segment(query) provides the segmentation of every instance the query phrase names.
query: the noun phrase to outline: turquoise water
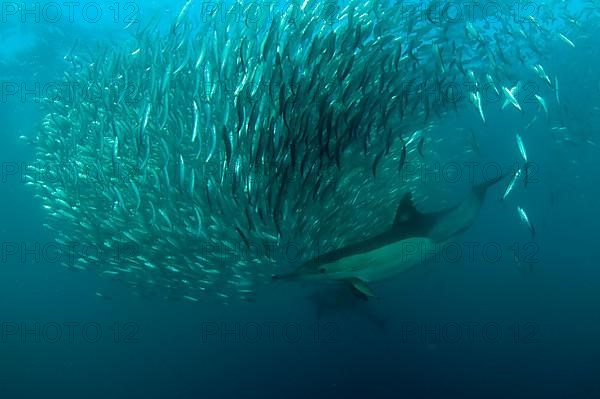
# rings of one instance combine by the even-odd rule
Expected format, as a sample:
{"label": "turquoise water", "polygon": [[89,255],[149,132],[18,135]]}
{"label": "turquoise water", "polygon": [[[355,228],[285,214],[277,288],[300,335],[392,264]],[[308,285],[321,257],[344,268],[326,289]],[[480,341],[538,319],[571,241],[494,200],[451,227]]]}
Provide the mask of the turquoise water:
{"label": "turquoise water", "polygon": [[[514,69],[495,73],[538,84],[548,105],[548,118],[537,102],[524,100],[522,114],[511,106],[501,111],[499,101],[484,101],[486,126],[468,99],[455,110],[431,118],[437,122],[424,141],[425,165],[458,163],[462,176],[456,180],[434,171],[421,174],[416,190],[424,208],[438,209],[461,200],[471,181],[466,178],[470,169],[478,181],[492,173],[485,167],[498,167],[508,173],[509,166],[522,163],[515,139],[517,130],[523,135],[530,163],[528,186],[521,181],[506,201],[500,201],[508,180],[491,189],[473,226],[455,241],[456,246],[394,279],[370,284],[378,297],[364,303],[346,287],[304,283],[271,282],[268,272],[260,281],[252,301],[231,300],[227,305],[210,300],[197,303],[138,290],[90,270],[69,270],[60,264],[69,253],[56,250],[56,232],[45,227],[49,215],[25,177],[25,168],[36,160],[36,150],[22,136],[33,137],[47,110],[28,89],[58,81],[71,66],[63,59],[75,42],[94,51],[97,41],[124,42],[131,39],[126,14],[133,11],[145,21],[156,15],[167,33],[182,4],[170,5],[151,2],[140,4],[99,4],[104,13],[97,23],[76,15],[74,21],[51,21],[48,13],[38,22],[18,19],[7,4],[3,12],[1,57],[3,133],[0,137],[2,204],[0,211],[0,392],[5,398],[54,397],[165,397],[172,398],[387,397],[429,398],[446,397],[598,397],[600,310],[597,298],[599,275],[596,264],[599,211],[597,197],[598,124],[600,117],[600,81],[596,38],[600,20],[597,6],[572,4],[568,11],[557,4],[555,21],[536,15],[547,31],[541,59],[553,87],[532,78],[531,71],[514,61]],[[391,196],[384,214],[363,205],[353,211],[357,221],[394,214],[397,197]],[[519,217],[516,206],[524,208],[536,230],[534,238]],[[398,183],[384,168],[375,180],[383,187]],[[357,158],[356,168],[363,167],[371,178],[372,159]],[[296,255],[278,254],[289,259],[276,270],[290,271]],[[320,240],[332,242],[326,221],[322,223]],[[471,129],[476,133],[478,152],[469,144]],[[504,52],[514,60],[516,50],[506,42]],[[561,31],[576,45],[572,47],[556,36]],[[554,76],[560,83],[560,102],[556,102]],[[114,22],[114,5],[123,10]],[[411,161],[420,159],[413,149]],[[66,230],[67,223],[52,226]]]}

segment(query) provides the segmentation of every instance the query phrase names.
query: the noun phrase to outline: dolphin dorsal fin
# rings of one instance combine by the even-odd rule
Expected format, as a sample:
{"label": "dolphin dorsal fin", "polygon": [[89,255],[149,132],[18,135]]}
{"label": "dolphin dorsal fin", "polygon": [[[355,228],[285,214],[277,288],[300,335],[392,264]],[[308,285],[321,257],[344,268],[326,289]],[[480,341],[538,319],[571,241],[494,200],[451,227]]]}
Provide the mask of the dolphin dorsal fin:
{"label": "dolphin dorsal fin", "polygon": [[413,203],[412,198],[411,192],[407,192],[402,198],[397,209],[394,221],[394,228],[410,226],[414,224],[418,218],[422,215],[416,208]]}
{"label": "dolphin dorsal fin", "polygon": [[412,201],[412,195],[409,190],[409,193],[404,194],[396,211],[396,216],[394,219],[394,226],[402,225],[411,220],[418,212],[414,205]]}

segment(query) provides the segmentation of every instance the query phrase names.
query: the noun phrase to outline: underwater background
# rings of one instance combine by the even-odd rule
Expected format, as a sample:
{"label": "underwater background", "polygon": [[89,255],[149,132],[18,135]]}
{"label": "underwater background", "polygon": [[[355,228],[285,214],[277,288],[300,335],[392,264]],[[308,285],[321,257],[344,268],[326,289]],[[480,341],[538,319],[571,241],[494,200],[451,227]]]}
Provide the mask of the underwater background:
{"label": "underwater background", "polygon": [[[469,185],[464,162],[474,162],[475,181],[485,178],[484,165],[508,169],[521,161],[514,134],[521,131],[531,161],[527,188],[520,181],[508,200],[500,201],[508,180],[491,189],[473,226],[460,236],[461,253],[445,253],[394,278],[371,284],[377,297],[364,302],[343,285],[270,281],[270,273],[262,273],[252,300],[191,301],[158,292],[146,295],[115,278],[106,278],[93,270],[70,270],[61,265],[67,253],[55,250],[56,231],[45,228],[49,213],[27,182],[27,165],[36,162],[39,150],[28,141],[37,134],[47,109],[36,93],[36,86],[60,81],[72,66],[64,59],[76,45],[94,51],[96,43],[125,43],[133,37],[128,13],[145,22],[155,17],[166,38],[184,2],[87,2],[105,13],[92,23],[82,2],[69,22],[66,3],[2,2],[0,73],[2,85],[0,151],[1,172],[0,241],[0,395],[4,398],[56,397],[273,398],[339,397],[414,398],[461,397],[600,398],[600,317],[598,257],[599,201],[598,172],[600,105],[600,78],[599,59],[600,5],[593,2],[544,2],[544,12],[551,10],[555,18],[534,15],[544,27],[543,65],[552,82],[546,98],[547,115],[536,101],[523,103],[524,111],[501,107],[502,101],[484,103],[486,124],[468,99],[455,110],[431,116],[424,160],[461,162],[464,178],[446,179],[438,172],[420,173],[419,187],[445,186],[442,204],[458,202]],[[399,178],[395,166],[375,176],[382,186]],[[374,208],[385,206],[388,219],[396,209],[398,197],[379,199]],[[367,218],[370,202],[363,202],[353,210],[355,218]],[[437,197],[420,194],[430,209],[443,207]],[[526,210],[536,235],[518,215],[517,205]],[[275,270],[289,271],[295,262],[279,259]],[[514,60],[514,82],[528,69]],[[357,161],[371,174],[374,155]],[[522,9],[540,11],[539,5],[517,3]],[[62,18],[54,19],[48,4],[63,12]],[[560,104],[555,99],[555,76],[560,83]],[[477,136],[476,150],[468,145],[472,132]],[[330,226],[323,222],[319,234],[327,236]],[[563,33],[575,46],[555,38]],[[337,229],[353,229],[350,219],[347,227],[338,221]],[[190,12],[200,12],[201,2],[193,4]],[[407,4],[387,2],[383,7],[399,7]],[[514,54],[509,42],[505,43],[505,54]],[[57,230],[70,228],[52,220]],[[31,14],[22,16],[22,7],[29,7]],[[306,236],[303,245],[310,245],[314,238]],[[301,255],[285,253],[296,261]],[[461,40],[448,34],[448,42]],[[114,19],[115,6],[122,13]],[[464,243],[473,244],[469,254]],[[333,57],[345,57],[341,50]],[[340,195],[349,199],[354,192]]]}

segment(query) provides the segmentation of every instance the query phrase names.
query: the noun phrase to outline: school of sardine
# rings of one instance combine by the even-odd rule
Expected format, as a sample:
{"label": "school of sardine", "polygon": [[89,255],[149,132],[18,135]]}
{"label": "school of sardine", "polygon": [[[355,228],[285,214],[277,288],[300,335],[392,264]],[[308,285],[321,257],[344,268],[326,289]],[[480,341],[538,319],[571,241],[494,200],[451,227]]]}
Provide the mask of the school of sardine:
{"label": "school of sardine", "polygon": [[[428,135],[447,114],[474,113],[486,124],[486,107],[522,112],[519,93],[522,80],[535,79],[541,83],[535,97],[544,116],[548,115],[548,100],[555,96],[559,103],[558,80],[544,64],[545,47],[557,38],[571,47],[577,45],[563,33],[551,34],[544,21],[501,14],[491,30],[485,21],[435,18],[448,10],[451,2],[433,2],[425,9],[388,0],[349,1],[344,6],[314,0],[269,7],[267,12],[256,12],[256,3],[240,1],[197,18],[192,11],[197,5],[188,0],[166,31],[155,22],[131,28],[132,41],[86,51],[79,44],[64,57],[72,65],[63,77],[91,95],[46,99],[47,112],[35,137],[36,162],[30,166],[28,177],[49,213],[48,227],[56,231],[58,243],[83,243],[97,251],[64,264],[70,268],[94,270],[128,284],[140,292],[190,300],[242,298],[252,300],[258,286],[286,262],[304,259],[360,238],[361,234],[386,226],[402,193],[416,184],[417,177],[399,176],[407,163],[416,163],[436,150]],[[514,176],[504,194],[505,199],[523,173],[527,182],[526,140],[517,134],[518,147],[525,164]],[[483,99],[492,92],[499,97],[498,105]],[[533,227],[522,208],[517,209],[533,233]]]}

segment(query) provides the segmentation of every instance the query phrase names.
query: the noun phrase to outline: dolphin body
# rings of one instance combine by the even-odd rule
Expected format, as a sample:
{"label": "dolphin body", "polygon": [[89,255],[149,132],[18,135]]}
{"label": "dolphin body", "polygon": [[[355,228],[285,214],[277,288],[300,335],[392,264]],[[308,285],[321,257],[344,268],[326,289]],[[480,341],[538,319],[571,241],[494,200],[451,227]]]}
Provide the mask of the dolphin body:
{"label": "dolphin body", "polygon": [[326,253],[309,260],[290,273],[272,276],[274,279],[289,280],[344,281],[350,284],[357,295],[363,299],[375,296],[368,283],[389,278],[418,265],[435,256],[454,237],[467,230],[473,223],[484,201],[487,189],[500,181],[504,176],[496,178],[474,186],[468,196],[460,203],[447,209],[430,213],[423,213],[417,210],[413,203],[411,192],[406,193],[400,201],[393,224],[388,230],[358,243],[354,243]]}

